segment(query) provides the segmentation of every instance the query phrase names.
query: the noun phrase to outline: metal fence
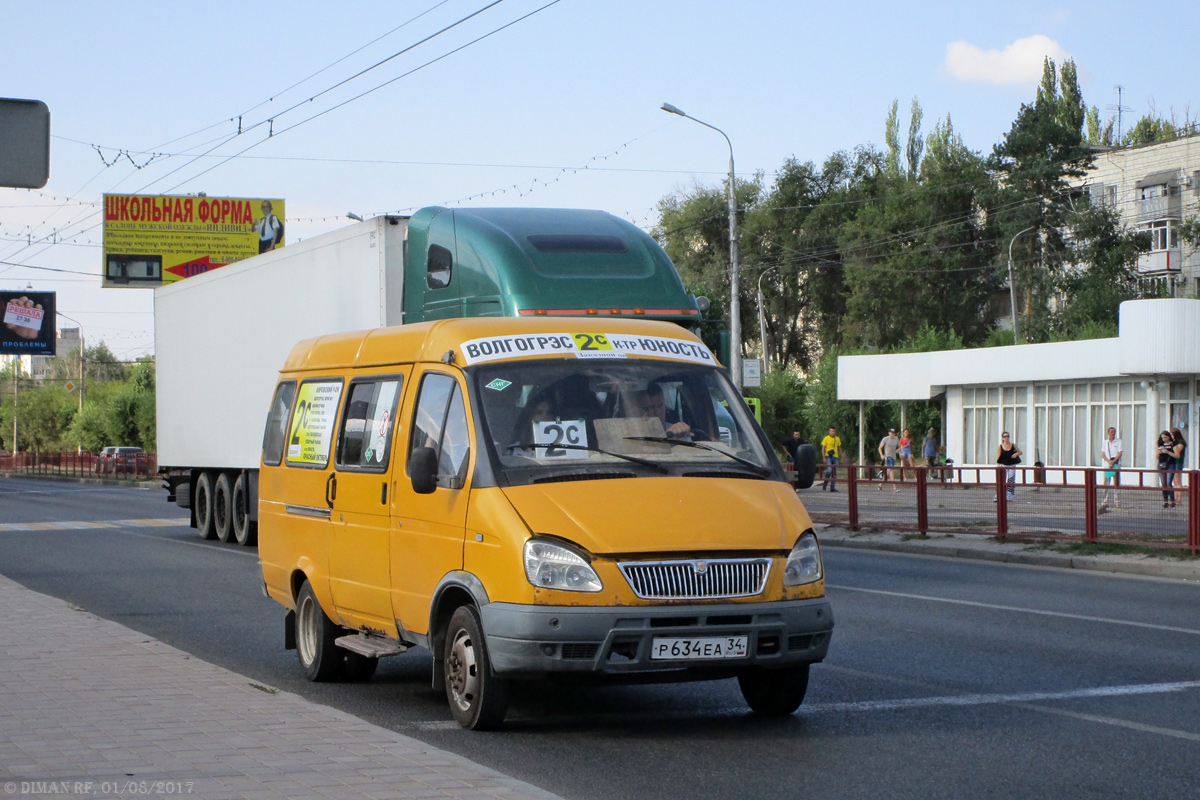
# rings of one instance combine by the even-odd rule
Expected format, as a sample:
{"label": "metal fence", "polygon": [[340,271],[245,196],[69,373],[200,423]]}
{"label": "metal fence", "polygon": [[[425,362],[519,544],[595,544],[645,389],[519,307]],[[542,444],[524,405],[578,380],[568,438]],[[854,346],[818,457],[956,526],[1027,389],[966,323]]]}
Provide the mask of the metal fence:
{"label": "metal fence", "polygon": [[134,480],[153,479],[157,470],[157,455],[144,453],[126,454],[105,460],[95,453],[48,453],[24,452],[0,456],[0,473],[23,475],[39,475],[112,478]]}
{"label": "metal fence", "polygon": [[870,528],[920,532],[970,533],[1012,538],[1051,539],[1181,549],[1200,555],[1200,471],[1121,470],[1106,486],[1104,469],[1021,466],[1012,468],[1011,484],[1003,467],[922,467],[836,466],[830,491],[821,489],[828,467],[821,465],[813,487],[799,493],[814,521],[848,525],[851,529]]}

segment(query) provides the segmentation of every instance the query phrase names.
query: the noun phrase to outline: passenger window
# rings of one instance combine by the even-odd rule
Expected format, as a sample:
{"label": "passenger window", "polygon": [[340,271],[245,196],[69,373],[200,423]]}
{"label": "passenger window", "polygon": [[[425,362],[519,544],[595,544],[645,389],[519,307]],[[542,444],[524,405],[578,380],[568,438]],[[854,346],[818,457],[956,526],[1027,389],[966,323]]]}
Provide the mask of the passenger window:
{"label": "passenger window", "polygon": [[351,383],[349,399],[345,407],[338,445],[336,462],[339,467],[357,468],[381,471],[386,470],[400,380],[396,378]]}
{"label": "passenger window", "polygon": [[438,454],[438,484],[443,487],[457,489],[465,485],[467,464],[469,460],[470,441],[463,400],[456,381],[448,375],[432,372],[423,379],[412,428],[410,452],[419,447],[432,447]]}
{"label": "passenger window", "polygon": [[427,287],[431,289],[442,289],[449,286],[452,274],[452,255],[449,250],[438,245],[431,245],[429,248],[427,264]]}
{"label": "passenger window", "polygon": [[282,459],[286,433],[287,421],[295,394],[295,382],[288,381],[278,386],[269,411],[263,442],[263,464],[274,466],[279,465]]}
{"label": "passenger window", "polygon": [[331,449],[339,402],[343,387],[341,379],[304,381],[299,388],[289,430],[286,459],[289,466],[299,466],[323,468],[327,466]]}

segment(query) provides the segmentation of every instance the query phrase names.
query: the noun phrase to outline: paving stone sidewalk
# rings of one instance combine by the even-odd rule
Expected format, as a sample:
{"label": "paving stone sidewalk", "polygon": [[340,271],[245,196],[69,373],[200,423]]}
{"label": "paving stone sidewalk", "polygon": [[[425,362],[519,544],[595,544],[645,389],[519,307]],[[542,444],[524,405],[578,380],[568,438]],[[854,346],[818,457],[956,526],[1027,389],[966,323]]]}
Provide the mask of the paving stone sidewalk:
{"label": "paving stone sidewalk", "polygon": [[0,577],[0,797],[64,797],[191,796],[207,800],[287,798],[525,798],[552,800],[555,796],[457,756],[335,710],[259,684],[113,622],[102,619]]}
{"label": "paving stone sidewalk", "polygon": [[1017,540],[1001,541],[995,537],[978,535],[930,534],[924,537],[910,533],[882,531],[854,531],[836,526],[817,524],[815,528],[822,546],[853,548],[972,559],[1036,566],[1042,566],[1193,581],[1200,581],[1200,559],[1145,555],[1137,553],[1078,554],[1054,552],[1041,543]]}

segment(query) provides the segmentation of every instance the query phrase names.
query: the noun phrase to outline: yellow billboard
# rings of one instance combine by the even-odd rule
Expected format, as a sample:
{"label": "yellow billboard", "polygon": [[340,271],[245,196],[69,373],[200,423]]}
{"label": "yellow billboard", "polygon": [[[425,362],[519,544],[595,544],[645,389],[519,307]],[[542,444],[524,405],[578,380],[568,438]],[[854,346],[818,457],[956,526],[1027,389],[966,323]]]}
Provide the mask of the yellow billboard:
{"label": "yellow billboard", "polygon": [[173,283],[283,246],[285,210],[283,199],[225,198],[198,196],[136,195],[105,194],[104,199],[103,245],[105,260],[103,286],[108,287],[153,287]]}

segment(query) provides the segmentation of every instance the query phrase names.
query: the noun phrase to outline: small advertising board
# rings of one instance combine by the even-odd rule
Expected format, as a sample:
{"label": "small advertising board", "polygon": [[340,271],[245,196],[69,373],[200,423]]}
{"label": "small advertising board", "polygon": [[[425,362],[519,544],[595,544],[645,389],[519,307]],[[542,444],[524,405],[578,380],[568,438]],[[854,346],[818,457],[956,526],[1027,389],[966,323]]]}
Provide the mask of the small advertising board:
{"label": "small advertising board", "polygon": [[283,246],[285,210],[281,199],[207,197],[203,196],[131,195],[105,194],[104,199],[103,246],[104,252],[103,286],[108,287],[157,287],[200,274]]}
{"label": "small advertising board", "polygon": [[0,325],[0,354],[11,355],[56,355],[56,311],[55,306],[56,292],[15,291],[0,291],[0,307],[3,311],[3,319]]}

